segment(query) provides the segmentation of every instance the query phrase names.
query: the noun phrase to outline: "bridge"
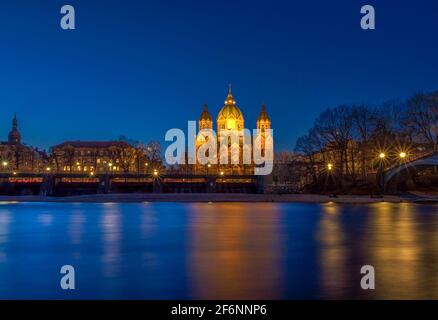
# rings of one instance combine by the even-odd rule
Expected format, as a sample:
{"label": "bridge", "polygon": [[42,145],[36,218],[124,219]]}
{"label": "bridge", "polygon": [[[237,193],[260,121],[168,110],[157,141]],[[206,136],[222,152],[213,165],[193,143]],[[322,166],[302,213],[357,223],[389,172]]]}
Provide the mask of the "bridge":
{"label": "bridge", "polygon": [[378,173],[378,182],[383,191],[385,192],[395,187],[400,181],[404,181],[410,177],[414,176],[418,172],[422,171],[429,168],[438,167],[438,151],[433,153],[429,154],[407,162],[404,162],[400,164]]}
{"label": "bridge", "polygon": [[157,176],[153,174],[133,174],[129,173],[115,174],[102,174],[96,175],[68,173],[52,173],[46,174],[24,173],[0,173],[0,194],[7,195],[35,195],[62,196],[107,193],[162,193],[264,193],[264,180],[262,176],[246,175],[206,175],[184,174],[161,174]]}

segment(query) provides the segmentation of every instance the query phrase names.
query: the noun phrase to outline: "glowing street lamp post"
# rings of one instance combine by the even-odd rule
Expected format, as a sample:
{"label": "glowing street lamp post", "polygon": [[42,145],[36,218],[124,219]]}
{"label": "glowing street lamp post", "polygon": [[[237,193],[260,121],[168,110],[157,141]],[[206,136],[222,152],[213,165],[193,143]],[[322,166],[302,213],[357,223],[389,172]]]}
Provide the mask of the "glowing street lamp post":
{"label": "glowing street lamp post", "polygon": [[328,185],[331,179],[333,179],[332,174],[334,167],[332,163],[328,163],[327,166],[327,170],[328,174],[327,177],[325,184],[324,193],[327,194],[327,191]]}
{"label": "glowing street lamp post", "polygon": [[333,164],[329,163],[327,166],[328,171],[331,173],[333,169]]}
{"label": "glowing street lamp post", "polygon": [[3,161],[2,164],[3,171],[7,172],[5,171],[7,171],[8,162],[7,161]]}
{"label": "glowing street lamp post", "polygon": [[383,152],[382,151],[379,155],[380,160],[379,169],[379,174],[378,174],[380,182],[379,180],[379,184],[381,196],[382,195],[384,194],[385,185],[384,187],[384,161],[386,157],[386,154]]}

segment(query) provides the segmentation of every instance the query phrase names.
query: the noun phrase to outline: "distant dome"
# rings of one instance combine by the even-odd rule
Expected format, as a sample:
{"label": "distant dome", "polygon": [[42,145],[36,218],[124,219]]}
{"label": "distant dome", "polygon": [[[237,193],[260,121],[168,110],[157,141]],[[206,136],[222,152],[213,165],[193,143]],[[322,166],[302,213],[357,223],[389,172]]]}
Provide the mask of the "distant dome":
{"label": "distant dome", "polygon": [[236,106],[236,103],[232,94],[231,87],[230,87],[228,95],[226,99],[225,104],[219,112],[217,119],[218,124],[223,122],[227,122],[230,123],[230,121],[235,121],[236,125],[236,129],[243,129],[243,123],[244,119],[243,114],[240,109]]}

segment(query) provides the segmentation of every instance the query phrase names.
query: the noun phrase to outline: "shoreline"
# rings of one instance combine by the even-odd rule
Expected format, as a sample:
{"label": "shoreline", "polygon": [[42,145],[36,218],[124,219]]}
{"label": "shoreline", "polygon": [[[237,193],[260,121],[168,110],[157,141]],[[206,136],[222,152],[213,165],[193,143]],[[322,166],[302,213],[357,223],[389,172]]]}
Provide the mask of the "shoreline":
{"label": "shoreline", "polygon": [[273,203],[334,203],[357,204],[363,204],[383,202],[394,203],[438,203],[438,197],[412,196],[394,196],[390,195],[379,198],[373,198],[369,196],[339,195],[336,197],[330,197],[326,195],[304,194],[285,194],[281,195],[275,194],[209,194],[204,193],[182,194],[152,194],[101,194],[61,197],[29,196],[0,196],[0,202],[39,202],[62,203],[130,203],[153,202],[180,202],[205,203],[212,202]]}

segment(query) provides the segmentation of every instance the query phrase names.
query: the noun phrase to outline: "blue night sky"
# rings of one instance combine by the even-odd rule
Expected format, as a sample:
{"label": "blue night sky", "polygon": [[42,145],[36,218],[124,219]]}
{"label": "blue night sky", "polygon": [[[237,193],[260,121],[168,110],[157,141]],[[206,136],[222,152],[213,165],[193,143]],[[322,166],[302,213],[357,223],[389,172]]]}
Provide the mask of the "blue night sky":
{"label": "blue night sky", "polygon": [[[0,75],[0,138],[6,141],[13,112],[18,112],[21,132],[25,143],[45,148],[66,140],[100,140],[115,139],[120,135],[144,141],[155,140],[164,141],[164,133],[171,128],[186,128],[188,120],[197,120],[206,102],[215,118],[227,94],[228,83],[232,83],[235,98],[245,117],[245,127],[253,129],[262,103],[266,102],[273,124],[276,149],[292,149],[298,136],[305,133],[319,113],[326,108],[344,103],[377,103],[394,98],[405,98],[419,90],[430,91],[438,89],[438,4],[436,0],[394,1],[389,0],[371,1],[290,1],[232,1],[224,0],[194,1],[86,0],[43,1],[3,0],[0,5],[1,70]],[[377,18],[375,31],[363,31],[360,27],[360,7],[365,4],[375,4]],[[72,4],[76,10],[76,30],[64,31],[59,26],[62,4]]]}

